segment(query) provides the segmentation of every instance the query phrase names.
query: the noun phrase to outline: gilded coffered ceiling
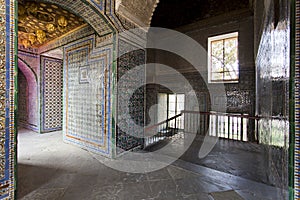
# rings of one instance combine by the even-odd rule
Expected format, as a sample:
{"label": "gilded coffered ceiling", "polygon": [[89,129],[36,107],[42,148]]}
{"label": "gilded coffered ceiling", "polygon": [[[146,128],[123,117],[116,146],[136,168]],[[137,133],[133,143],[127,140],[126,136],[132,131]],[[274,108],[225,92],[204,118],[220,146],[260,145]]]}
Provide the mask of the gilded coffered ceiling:
{"label": "gilded coffered ceiling", "polygon": [[56,5],[52,4],[45,3],[33,1],[19,1],[18,10],[18,43],[24,45],[25,48],[30,47],[39,47],[44,44],[61,36],[86,23],[80,18],[66,10],[63,9]]}

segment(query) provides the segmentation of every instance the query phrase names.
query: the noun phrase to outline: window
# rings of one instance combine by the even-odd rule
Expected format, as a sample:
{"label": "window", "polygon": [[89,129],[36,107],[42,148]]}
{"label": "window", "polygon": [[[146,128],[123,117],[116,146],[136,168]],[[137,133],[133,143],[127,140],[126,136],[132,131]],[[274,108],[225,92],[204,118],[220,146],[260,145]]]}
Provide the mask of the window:
{"label": "window", "polygon": [[227,34],[208,38],[208,77],[209,83],[218,83],[229,82],[231,83],[238,82],[239,76],[238,48],[238,31],[233,33]]}
{"label": "window", "polygon": [[[184,94],[173,94],[159,93],[158,96],[158,122],[160,122],[166,120],[175,116],[181,113],[182,110],[184,110],[185,96]],[[168,125],[168,127],[174,128],[176,122],[176,127],[179,128],[183,129],[184,125],[184,120],[183,116],[174,121],[170,121]]]}

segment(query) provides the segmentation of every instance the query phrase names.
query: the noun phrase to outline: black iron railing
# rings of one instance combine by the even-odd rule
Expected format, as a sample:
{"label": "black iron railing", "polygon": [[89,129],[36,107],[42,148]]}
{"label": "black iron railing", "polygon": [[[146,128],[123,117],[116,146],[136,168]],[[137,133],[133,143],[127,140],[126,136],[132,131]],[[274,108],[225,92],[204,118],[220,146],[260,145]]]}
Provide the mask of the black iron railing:
{"label": "black iron railing", "polygon": [[[150,126],[145,129],[145,139],[144,146],[146,147],[159,141],[168,138],[177,137],[175,136],[184,137],[184,133],[190,133],[222,138],[226,139],[242,141],[244,142],[267,143],[270,145],[282,146],[281,141],[285,138],[285,133],[281,131],[286,126],[287,120],[281,117],[273,117],[251,116],[247,114],[230,113],[208,112],[188,111],[184,110],[179,114],[157,124]],[[266,122],[272,127],[272,131],[268,134],[271,138],[265,138],[259,131],[261,126],[265,126]]]}
{"label": "black iron railing", "polygon": [[150,126],[146,128],[145,129],[144,147],[146,147],[159,141],[164,140],[164,139],[173,137],[178,134],[178,133],[183,131],[184,127],[183,120],[183,114],[181,113],[168,119],[157,124]]}

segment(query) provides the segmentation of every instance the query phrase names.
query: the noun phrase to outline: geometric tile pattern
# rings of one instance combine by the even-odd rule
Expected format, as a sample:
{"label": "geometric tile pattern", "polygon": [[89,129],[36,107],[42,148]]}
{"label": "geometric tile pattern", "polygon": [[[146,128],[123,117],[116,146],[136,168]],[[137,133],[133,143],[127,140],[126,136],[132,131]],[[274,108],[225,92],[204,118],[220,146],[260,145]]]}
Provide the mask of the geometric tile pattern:
{"label": "geometric tile pattern", "polygon": [[112,157],[112,128],[111,113],[112,107],[111,103],[112,95],[112,53],[113,46],[112,44],[97,48],[95,44],[95,34],[72,43],[64,47],[64,99],[64,120],[63,131],[64,141],[73,144],[77,145],[83,148],[103,155],[108,157]]}
{"label": "geometric tile pattern", "polygon": [[15,113],[16,103],[15,99],[16,75],[17,74],[15,66],[16,59],[15,56],[16,35],[15,28],[15,5],[16,1],[12,0],[0,0],[0,199],[15,199],[15,182],[16,148],[15,144],[16,140]]}
{"label": "geometric tile pattern", "polygon": [[43,56],[41,56],[41,65],[42,79],[41,83],[42,95],[42,132],[58,130],[62,129],[62,112],[63,108],[62,103],[62,92],[63,82],[62,84],[63,72],[62,74],[63,69],[62,60]]}
{"label": "geometric tile pattern", "polygon": [[100,9],[102,12],[105,8],[105,0],[91,0],[91,1],[95,6],[96,7]]}
{"label": "geometric tile pattern", "polygon": [[[116,15],[115,10],[115,5],[116,1],[114,0],[106,0],[106,8],[105,13],[110,19],[114,25],[117,29],[118,30],[121,32],[122,31],[124,31],[124,26],[123,26],[125,23],[123,25],[121,22],[119,16]],[[130,20],[126,20],[126,23],[133,24],[128,21]],[[136,28],[133,26],[131,26],[131,28]]]}
{"label": "geometric tile pattern", "polygon": [[[6,156],[7,151],[5,147],[8,144],[5,144],[6,137],[5,130],[5,106],[5,97],[6,79],[5,72],[6,74],[5,65],[5,51],[0,51],[0,70],[1,68],[0,74],[1,78],[0,87],[1,85],[0,91],[1,99],[0,106],[1,104],[0,124],[1,122],[0,137],[1,142],[0,151],[0,180],[4,179],[5,177],[6,162],[7,162],[5,158]],[[5,8],[0,8],[0,31],[1,33],[5,33]],[[3,35],[0,35],[0,48],[3,49],[5,48],[5,34],[1,34]],[[2,5],[6,3],[2,0],[0,1],[0,5]],[[3,191],[0,191],[0,195],[2,195]]]}
{"label": "geometric tile pattern", "polygon": [[[139,70],[135,72],[130,71],[131,70],[138,66],[145,64],[146,54],[144,50],[134,46],[130,43],[123,40],[119,40],[119,52],[118,65],[118,82],[122,77],[122,82],[127,84],[118,84],[118,98],[117,131],[117,153],[129,150],[142,144],[143,142],[143,132],[139,132],[144,128],[135,128],[136,126],[143,127],[144,125],[144,109],[145,87],[139,87],[139,83],[145,83],[145,71]],[[131,94],[129,93],[133,92],[132,96],[128,100],[127,94]],[[129,109],[129,113],[124,115],[124,113],[127,113],[125,109]],[[123,104],[128,101],[128,105]],[[129,70],[131,75],[128,75]],[[128,108],[124,107],[128,106]]]}

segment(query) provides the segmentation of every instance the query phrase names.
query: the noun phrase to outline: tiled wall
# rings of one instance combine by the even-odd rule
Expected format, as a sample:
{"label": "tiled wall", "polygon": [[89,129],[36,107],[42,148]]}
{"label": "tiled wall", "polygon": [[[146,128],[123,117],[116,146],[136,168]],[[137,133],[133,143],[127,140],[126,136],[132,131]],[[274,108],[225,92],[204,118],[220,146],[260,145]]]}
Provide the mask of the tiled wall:
{"label": "tiled wall", "polygon": [[41,56],[41,96],[41,112],[42,110],[41,119],[41,132],[46,132],[58,130],[62,130],[62,90],[63,82],[62,84],[63,72],[63,66],[62,60],[54,58],[47,57]]}
{"label": "tiled wall", "polygon": [[[119,40],[119,52],[118,67],[118,101],[117,136],[117,153],[120,153],[138,146],[142,144],[143,133],[144,119],[144,105],[145,91],[144,87],[140,87],[145,81],[145,70],[143,69],[136,72],[129,71],[145,63],[145,51],[141,49],[135,50],[138,48],[132,45],[134,45],[123,40]],[[127,97],[128,92],[133,94],[129,97]],[[129,113],[125,114],[127,108],[129,109]]]}
{"label": "tiled wall", "polygon": [[[265,153],[267,156],[265,163],[265,171],[270,183],[280,188],[287,189],[288,185],[288,161],[289,157],[288,153],[289,143],[289,91],[290,69],[290,36],[289,1],[285,0],[280,2],[278,7],[274,5],[274,1],[270,1],[270,5],[265,1],[264,9],[260,9],[261,13],[256,13],[256,16],[265,16],[263,20],[259,20],[262,24],[256,24],[256,35],[259,41],[259,46],[255,49],[258,49],[256,60],[256,68],[257,72],[256,79],[257,83],[256,96],[256,114],[262,117],[258,126],[260,142],[265,146]],[[287,199],[282,191],[277,195],[281,199]]]}
{"label": "tiled wall", "polygon": [[63,129],[64,141],[77,145],[81,147],[101,154],[107,156],[112,156],[112,146],[111,115],[112,108],[111,101],[112,97],[113,63],[112,59],[113,53],[112,49],[114,45],[110,44],[102,47],[96,47],[95,35],[93,35],[72,43],[64,47],[64,84],[65,88],[64,93],[64,124]]}
{"label": "tiled wall", "polygon": [[[0,189],[0,199],[15,199],[15,185],[16,153],[16,134],[15,119],[16,99],[15,89],[17,86],[15,74],[17,75],[15,51],[16,42],[15,38],[16,34],[14,25],[15,13],[15,9],[16,2],[12,0],[0,0],[0,71],[1,81],[0,88],[0,108],[1,112],[0,117]],[[9,4],[9,7],[5,6]]]}

